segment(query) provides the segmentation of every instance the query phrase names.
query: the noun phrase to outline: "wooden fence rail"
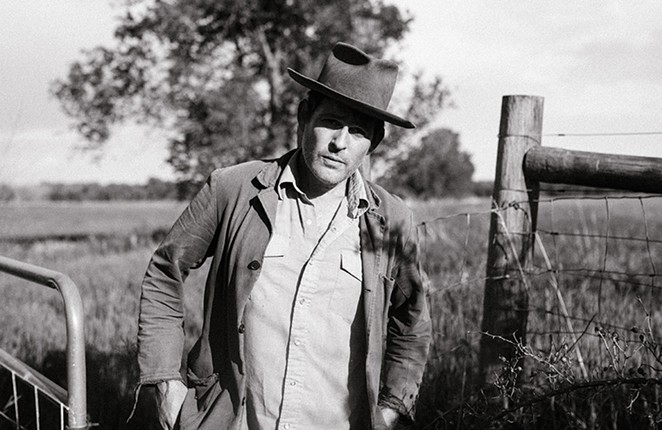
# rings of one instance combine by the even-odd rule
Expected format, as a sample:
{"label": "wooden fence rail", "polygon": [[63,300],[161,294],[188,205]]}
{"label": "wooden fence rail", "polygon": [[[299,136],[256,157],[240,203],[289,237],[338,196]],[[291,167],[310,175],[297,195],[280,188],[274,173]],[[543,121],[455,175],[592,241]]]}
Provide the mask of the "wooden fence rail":
{"label": "wooden fence rail", "polygon": [[550,183],[558,183],[650,193],[662,193],[662,164],[660,158],[617,155],[569,150],[540,146],[532,148],[525,154],[523,167],[525,175],[530,181]]}

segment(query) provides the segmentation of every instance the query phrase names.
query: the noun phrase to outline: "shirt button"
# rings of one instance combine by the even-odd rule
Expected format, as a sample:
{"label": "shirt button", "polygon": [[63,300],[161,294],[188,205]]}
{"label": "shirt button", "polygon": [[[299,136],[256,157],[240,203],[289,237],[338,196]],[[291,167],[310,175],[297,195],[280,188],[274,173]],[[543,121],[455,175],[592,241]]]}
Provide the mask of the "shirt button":
{"label": "shirt button", "polygon": [[243,323],[241,323],[238,327],[238,333],[243,334],[245,331],[245,327]]}
{"label": "shirt button", "polygon": [[306,303],[306,299],[303,298],[299,300],[299,304],[302,305],[304,305]]}
{"label": "shirt button", "polygon": [[251,270],[258,270],[261,266],[260,262],[256,260],[252,260],[248,265],[248,268]]}
{"label": "shirt button", "polygon": [[294,341],[294,344],[297,346],[299,346],[301,343],[302,342],[298,339]]}
{"label": "shirt button", "polygon": [[290,384],[292,386],[296,386],[296,381],[291,381]]}
{"label": "shirt button", "polygon": [[311,219],[307,219],[306,222],[307,225],[311,225],[312,224],[312,220]]}
{"label": "shirt button", "polygon": [[289,423],[285,423],[283,426],[283,428],[287,430],[288,429],[290,428],[290,424]]}

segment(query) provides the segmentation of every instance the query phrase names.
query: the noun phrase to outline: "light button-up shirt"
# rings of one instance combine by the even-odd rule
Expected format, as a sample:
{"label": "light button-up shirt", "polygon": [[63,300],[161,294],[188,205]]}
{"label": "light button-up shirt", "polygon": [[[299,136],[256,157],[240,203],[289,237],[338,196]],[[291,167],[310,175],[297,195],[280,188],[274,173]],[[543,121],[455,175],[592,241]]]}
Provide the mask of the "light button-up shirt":
{"label": "light button-up shirt", "polygon": [[261,273],[253,289],[244,313],[247,391],[245,425],[246,429],[343,429],[360,428],[366,418],[365,363],[365,339],[363,307],[361,303],[362,271],[360,248],[359,216],[368,208],[363,183],[358,172],[348,179],[346,194],[335,211],[319,211],[295,184],[296,155],[284,171],[277,185],[280,198],[278,203],[273,233],[264,256]]}

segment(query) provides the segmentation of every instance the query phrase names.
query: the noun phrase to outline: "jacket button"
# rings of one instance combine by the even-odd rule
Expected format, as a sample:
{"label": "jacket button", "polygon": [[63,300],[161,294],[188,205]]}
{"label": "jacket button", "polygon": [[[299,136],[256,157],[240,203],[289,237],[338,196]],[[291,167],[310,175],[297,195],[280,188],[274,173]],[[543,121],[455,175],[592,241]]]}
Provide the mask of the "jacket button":
{"label": "jacket button", "polygon": [[251,270],[258,270],[261,266],[260,262],[256,260],[254,260],[249,263],[248,268]]}
{"label": "jacket button", "polygon": [[243,334],[245,331],[245,327],[243,323],[241,323],[238,327],[238,332],[239,334]]}

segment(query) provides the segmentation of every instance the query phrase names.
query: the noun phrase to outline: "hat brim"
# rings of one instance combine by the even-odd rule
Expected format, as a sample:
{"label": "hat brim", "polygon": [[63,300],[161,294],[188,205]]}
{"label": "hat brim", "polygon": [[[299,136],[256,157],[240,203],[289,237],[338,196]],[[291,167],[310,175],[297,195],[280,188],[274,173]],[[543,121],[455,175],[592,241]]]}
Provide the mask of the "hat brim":
{"label": "hat brim", "polygon": [[411,129],[416,126],[411,122],[388,112],[345,95],[290,68],[287,68],[288,72],[291,78],[301,85],[319,93],[359,111],[377,119],[382,120],[401,127]]}

